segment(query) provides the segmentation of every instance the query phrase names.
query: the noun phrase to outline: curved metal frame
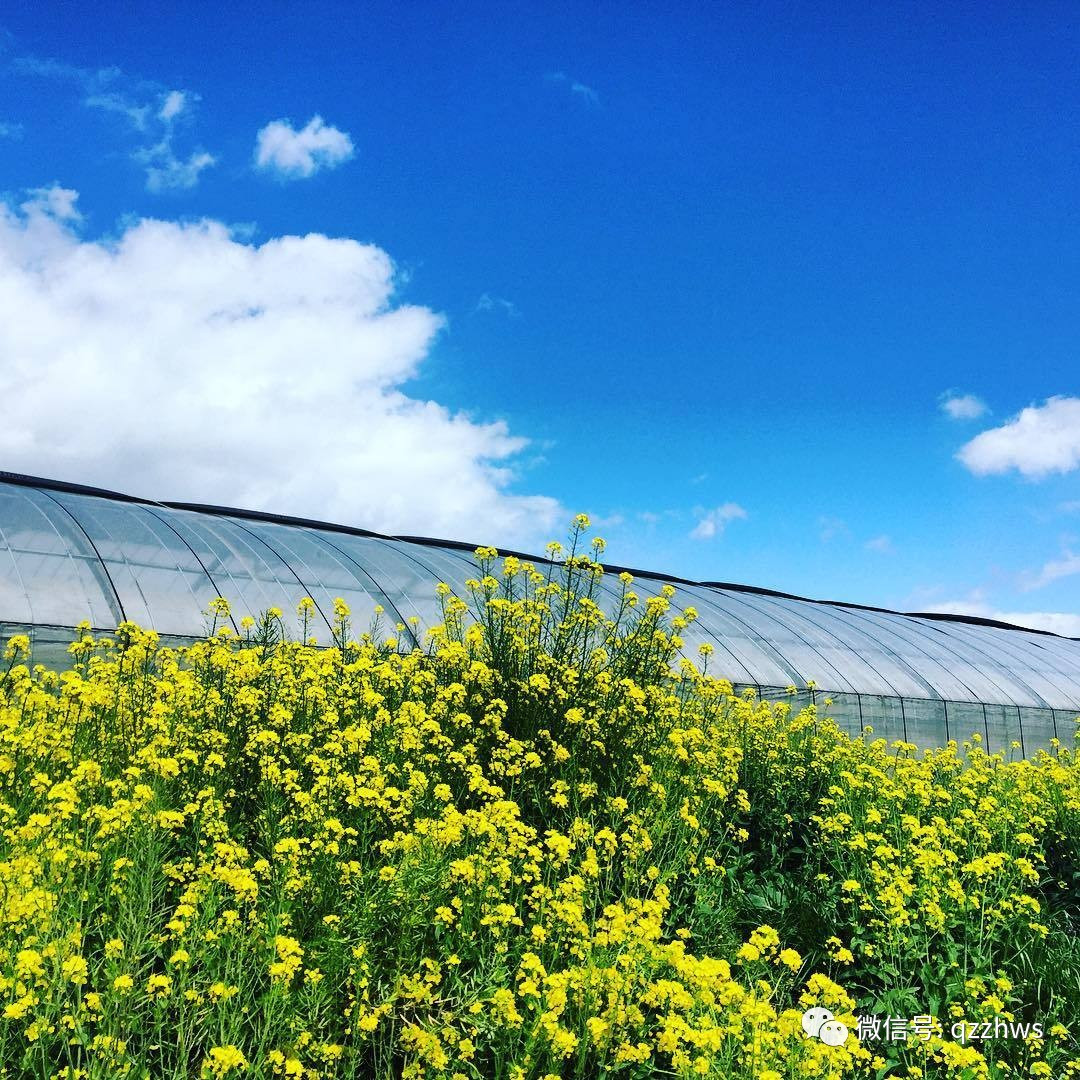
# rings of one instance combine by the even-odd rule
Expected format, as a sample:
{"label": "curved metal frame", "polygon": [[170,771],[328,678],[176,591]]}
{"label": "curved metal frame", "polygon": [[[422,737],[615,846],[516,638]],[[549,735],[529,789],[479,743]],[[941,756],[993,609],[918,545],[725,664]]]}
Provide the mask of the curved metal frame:
{"label": "curved metal frame", "polygon": [[[639,596],[657,595],[663,583],[684,586],[681,600],[698,608],[699,618],[683,635],[692,642],[715,644],[719,673],[772,696],[778,674],[798,686],[813,680],[821,693],[841,695],[859,706],[847,714],[858,730],[864,730],[864,696],[897,702],[900,712],[892,724],[909,731],[907,704],[921,703],[913,720],[924,732],[938,710],[945,742],[965,709],[982,706],[984,735],[990,740],[988,708],[1001,709],[1003,726],[996,738],[1009,737],[1013,709],[1022,753],[1033,750],[1032,731],[1025,731],[1025,712],[1042,740],[1050,729],[1058,735],[1060,718],[1080,714],[1080,640],[976,618],[905,614],[880,608],[806,599],[769,590],[632,571]],[[158,632],[178,640],[186,637],[164,611],[155,619],[149,597],[169,597],[168,587],[144,591],[138,580],[141,565],[169,573],[169,554],[144,564],[150,536],[177,560],[175,570],[193,596],[202,592],[191,575],[206,579],[208,594],[271,597],[283,590],[311,596],[328,631],[332,621],[317,598],[334,590],[321,579],[338,567],[357,602],[378,604],[405,627],[410,646],[440,615],[434,585],[447,578],[455,585],[471,570],[470,545],[411,537],[396,537],[320,522],[225,508],[148,502],[115,493],[0,473],[0,488],[22,488],[25,501],[44,518],[17,527],[52,529],[48,546],[19,550],[0,520],[0,548],[12,558],[7,583],[27,599],[26,613],[35,618],[34,594],[48,585],[23,572],[19,558],[61,556],[56,539],[72,559],[78,546],[77,575],[87,589],[86,563],[99,583],[93,597],[71,595],[71,629],[102,603],[122,620],[129,618],[110,566],[125,566]],[[101,502],[123,503],[128,513],[147,515],[146,534],[115,535],[121,524],[90,511]],[[601,594],[613,606],[621,589],[613,575],[601,581]],[[292,530],[311,548],[274,542],[276,529]],[[0,629],[26,625],[16,613],[0,611]],[[54,506],[75,525],[69,536],[45,506]],[[55,622],[29,625],[51,640],[62,630]],[[105,557],[97,540],[107,538],[116,557]],[[513,552],[543,568],[547,559]],[[336,542],[334,534],[347,534],[362,542]],[[404,617],[406,609],[419,617],[420,629]],[[376,565],[364,562],[365,547]],[[175,550],[164,533],[176,536]],[[267,606],[288,607],[285,599]],[[922,703],[931,704],[930,722]],[[22,515],[22,501],[11,512]],[[608,566],[610,576],[623,569]]]}

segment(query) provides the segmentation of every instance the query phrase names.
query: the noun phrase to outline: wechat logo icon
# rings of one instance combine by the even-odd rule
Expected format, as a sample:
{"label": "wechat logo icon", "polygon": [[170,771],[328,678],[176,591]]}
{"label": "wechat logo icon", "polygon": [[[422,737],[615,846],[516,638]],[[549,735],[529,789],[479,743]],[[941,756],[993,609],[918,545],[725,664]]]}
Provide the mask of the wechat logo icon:
{"label": "wechat logo icon", "polygon": [[802,1019],[802,1028],[807,1037],[818,1038],[827,1045],[835,1047],[843,1045],[849,1034],[848,1029],[845,1024],[836,1020],[829,1010],[822,1008],[811,1008],[804,1012]]}

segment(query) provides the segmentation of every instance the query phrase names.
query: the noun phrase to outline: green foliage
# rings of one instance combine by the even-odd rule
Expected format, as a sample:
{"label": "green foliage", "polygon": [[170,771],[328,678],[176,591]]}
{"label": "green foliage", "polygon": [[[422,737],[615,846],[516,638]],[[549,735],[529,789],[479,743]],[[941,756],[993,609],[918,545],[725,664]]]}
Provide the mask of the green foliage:
{"label": "green foliage", "polygon": [[[275,610],[233,632],[226,602],[210,605],[206,640],[182,651],[160,648],[154,635],[129,624],[101,641],[82,631],[65,674],[26,669],[24,640],[9,641],[0,696],[0,1077],[464,1077],[468,1080],[711,1075],[715,1077],[1080,1075],[1070,1026],[1080,1015],[1080,766],[1066,750],[1011,764],[971,746],[929,752],[848,738],[823,714],[741,696],[679,653],[694,611],[671,612],[674,589],[641,602],[626,574],[612,611],[601,598],[600,540],[582,555],[580,518],[559,564],[542,569],[480,549],[477,575],[459,594],[442,585],[443,622],[423,648],[383,636],[377,619],[357,641],[347,605],[337,602],[332,648],[308,645],[310,601],[300,604],[298,641]],[[858,1013],[935,1014],[942,1034],[894,1045],[805,1039],[800,1016],[808,1006],[827,1007],[854,1031]],[[1043,1024],[1046,1039],[959,1040],[952,1025],[999,1016]]]}

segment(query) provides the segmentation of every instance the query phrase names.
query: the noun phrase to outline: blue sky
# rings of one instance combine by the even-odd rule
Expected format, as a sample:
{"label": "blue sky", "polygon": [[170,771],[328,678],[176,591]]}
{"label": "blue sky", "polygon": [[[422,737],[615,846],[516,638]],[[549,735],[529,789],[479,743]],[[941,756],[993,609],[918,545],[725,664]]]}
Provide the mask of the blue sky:
{"label": "blue sky", "polygon": [[1080,254],[1077,201],[1080,28],[1066,5],[890,8],[786,4],[672,14],[659,5],[474,5],[451,16],[442,5],[127,6],[107,13],[45,3],[5,12],[0,28],[0,391],[19,420],[0,432],[0,466],[164,497],[229,502],[377,527],[538,548],[580,509],[599,517],[612,562],[911,610],[940,608],[1003,616],[1080,635]]}

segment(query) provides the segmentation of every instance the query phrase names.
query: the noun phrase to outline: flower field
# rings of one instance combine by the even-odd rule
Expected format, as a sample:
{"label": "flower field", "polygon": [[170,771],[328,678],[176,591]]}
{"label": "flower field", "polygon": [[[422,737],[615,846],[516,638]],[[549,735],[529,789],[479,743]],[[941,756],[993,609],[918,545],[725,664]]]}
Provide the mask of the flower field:
{"label": "flower field", "polygon": [[[621,610],[606,613],[595,600],[602,541],[581,554],[582,518],[553,572],[480,548],[476,579],[442,593],[444,621],[424,650],[405,651],[378,623],[358,633],[340,602],[332,649],[305,643],[315,606],[304,600],[294,622],[271,610],[238,635],[222,627],[225,601],[212,603],[206,641],[172,651],[132,624],[99,641],[83,633],[63,674],[26,666],[24,638],[8,641],[0,680],[0,1076],[13,1078],[408,1077],[550,1080],[555,1077],[1080,1077],[1080,765],[1067,747],[1025,762],[985,756],[976,741],[933,752],[841,734],[824,708],[799,711],[734,694],[703,655],[680,659],[680,632],[694,616],[673,594],[639,603],[625,574]],[[936,1017],[934,1029],[893,1040],[856,1036],[859,1016]],[[839,1047],[805,1035],[800,1019],[809,1007],[828,1009],[851,1033]],[[1042,1036],[978,1035],[986,1021],[1037,1023]]]}

